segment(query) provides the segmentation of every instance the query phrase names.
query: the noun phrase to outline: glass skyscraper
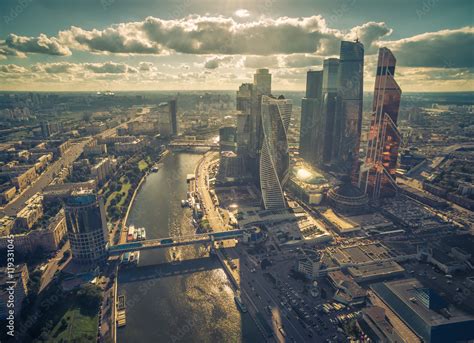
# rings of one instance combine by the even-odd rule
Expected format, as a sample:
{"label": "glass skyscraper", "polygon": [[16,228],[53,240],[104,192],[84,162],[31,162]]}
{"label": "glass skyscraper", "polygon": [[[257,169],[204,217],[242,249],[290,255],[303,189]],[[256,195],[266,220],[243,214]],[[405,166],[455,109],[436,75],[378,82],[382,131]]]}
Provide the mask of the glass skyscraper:
{"label": "glass skyscraper", "polygon": [[338,84],[338,94],[336,114],[334,124],[334,138],[332,162],[338,169],[347,174],[351,174],[353,181],[359,166],[358,160],[360,144],[363,100],[363,80],[364,58],[364,46],[359,42],[341,41],[340,54],[337,86]]}
{"label": "glass skyscraper", "polygon": [[395,58],[391,51],[387,48],[381,48],[379,51],[375,84],[373,103],[373,111],[368,140],[367,154],[365,162],[362,168],[359,181],[361,187],[369,196],[373,200],[394,195],[396,190],[395,177],[399,146],[401,141],[401,136],[397,128],[397,124],[398,114],[401,96],[401,90],[394,78],[396,62]]}
{"label": "glass skyscraper", "polygon": [[103,203],[92,190],[80,190],[74,192],[65,199],[65,212],[67,229],[67,233],[71,248],[73,261],[82,264],[89,264],[91,265],[104,262],[107,256],[106,247],[108,240],[108,234]]}
{"label": "glass skyscraper", "polygon": [[321,107],[322,85],[323,71],[307,71],[306,96],[302,100],[300,129],[300,144],[299,151],[302,158],[309,162],[314,163],[317,158],[318,153],[316,151],[320,146],[316,140],[323,126],[321,114]]}
{"label": "glass skyscraper", "polygon": [[360,141],[362,114],[364,50],[363,45],[357,41],[355,42],[341,41],[340,58],[330,58],[323,61],[323,71],[309,71],[307,77],[306,97],[302,101],[302,107],[300,137],[300,154],[303,159],[317,167],[334,170],[345,176],[355,174],[358,167],[358,156]]}
{"label": "glass skyscraper", "polygon": [[289,168],[289,154],[287,136],[287,132],[291,118],[292,108],[292,102],[282,97],[278,99],[263,95],[262,97],[261,112],[261,124],[263,137],[259,163],[259,169],[260,187],[262,195],[263,204],[266,209],[277,209],[286,208],[286,203],[283,191],[283,187],[288,178]]}

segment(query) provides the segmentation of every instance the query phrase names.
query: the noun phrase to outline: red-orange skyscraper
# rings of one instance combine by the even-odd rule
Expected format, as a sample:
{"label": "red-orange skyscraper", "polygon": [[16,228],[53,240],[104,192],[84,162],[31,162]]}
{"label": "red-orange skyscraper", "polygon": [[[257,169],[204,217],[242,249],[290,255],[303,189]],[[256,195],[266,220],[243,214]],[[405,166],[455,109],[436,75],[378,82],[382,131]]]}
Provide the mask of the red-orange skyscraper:
{"label": "red-orange skyscraper", "polygon": [[375,85],[373,103],[373,113],[369,132],[367,154],[365,162],[361,169],[359,182],[360,188],[366,192],[372,200],[376,201],[381,198],[386,197],[393,196],[396,190],[395,177],[399,146],[401,141],[401,137],[397,127],[397,123],[401,94],[401,90],[394,78],[396,61],[395,57],[389,49],[382,47],[379,51]]}

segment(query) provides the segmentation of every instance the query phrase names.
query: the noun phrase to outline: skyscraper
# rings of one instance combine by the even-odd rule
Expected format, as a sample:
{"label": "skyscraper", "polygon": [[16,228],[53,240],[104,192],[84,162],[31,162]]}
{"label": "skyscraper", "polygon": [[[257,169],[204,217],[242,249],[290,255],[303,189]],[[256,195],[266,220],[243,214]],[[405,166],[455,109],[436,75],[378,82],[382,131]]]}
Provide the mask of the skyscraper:
{"label": "skyscraper", "polygon": [[359,181],[362,190],[366,192],[372,200],[376,201],[380,198],[394,195],[396,190],[395,176],[399,145],[401,141],[401,136],[397,128],[397,124],[398,114],[401,96],[401,90],[394,78],[396,62],[395,58],[391,51],[387,48],[381,48],[379,51],[375,84],[373,103],[373,111],[368,140],[367,154],[365,162],[361,170]]}
{"label": "skyscraper", "polygon": [[353,42],[341,41],[340,58],[330,58],[323,61],[323,71],[313,72],[308,72],[307,79],[306,97],[302,101],[302,107],[300,137],[300,156],[315,166],[332,169],[342,175],[355,174],[358,166],[358,157],[361,129],[363,89],[363,69],[364,49],[362,44],[357,41]]}
{"label": "skyscraper", "polygon": [[262,134],[261,123],[261,100],[263,95],[271,96],[271,75],[268,69],[258,69],[254,75],[254,81],[252,89],[251,123],[250,146],[249,153],[251,158],[258,160],[258,153],[261,147]]}
{"label": "skyscraper", "polygon": [[174,136],[178,134],[177,111],[177,99],[173,99],[167,102],[163,102],[159,103],[157,107],[158,117],[158,124],[159,132],[161,136],[166,137]]}
{"label": "skyscraper", "polygon": [[68,238],[70,242],[73,260],[78,263],[83,264],[97,264],[105,261],[106,257],[106,244],[108,241],[108,235],[103,202],[92,190],[79,190],[72,193],[65,200],[65,212]]}
{"label": "skyscraper", "polygon": [[322,125],[322,131],[317,138],[317,143],[319,152],[316,161],[316,165],[321,167],[325,164],[331,163],[333,156],[335,133],[334,122],[335,122],[338,93],[338,81],[339,59],[335,58],[325,59],[323,63],[322,106],[321,113],[322,117],[321,121]]}
{"label": "skyscraper", "polygon": [[360,143],[363,101],[363,79],[364,57],[364,46],[359,42],[342,41],[340,48],[340,55],[337,86],[338,84],[338,97],[336,113],[334,124],[333,163],[337,168],[345,173],[351,174],[353,180],[359,166],[358,159]]}
{"label": "skyscraper", "polygon": [[300,131],[300,141],[299,148],[300,156],[308,162],[313,163],[317,157],[316,150],[320,147],[314,139],[322,133],[321,113],[320,115],[321,107],[322,84],[323,72],[321,71],[307,71],[306,96],[302,100],[301,114]]}
{"label": "skyscraper", "polygon": [[243,83],[239,88],[236,94],[236,109],[241,112],[237,116],[237,152],[243,159],[247,158],[249,149],[251,129],[252,96],[253,90],[253,83]]}
{"label": "skyscraper", "polygon": [[174,136],[178,135],[178,131],[177,114],[177,100],[175,99],[173,99],[168,102],[170,118],[171,120],[171,126],[172,132],[170,133]]}
{"label": "skyscraper", "polygon": [[276,99],[265,95],[262,96],[261,113],[261,124],[263,137],[259,163],[259,167],[260,187],[262,195],[263,204],[266,209],[279,209],[287,207],[283,191],[283,187],[287,180],[289,169],[289,154],[287,136],[287,132],[291,118],[292,106],[292,102],[282,97]]}

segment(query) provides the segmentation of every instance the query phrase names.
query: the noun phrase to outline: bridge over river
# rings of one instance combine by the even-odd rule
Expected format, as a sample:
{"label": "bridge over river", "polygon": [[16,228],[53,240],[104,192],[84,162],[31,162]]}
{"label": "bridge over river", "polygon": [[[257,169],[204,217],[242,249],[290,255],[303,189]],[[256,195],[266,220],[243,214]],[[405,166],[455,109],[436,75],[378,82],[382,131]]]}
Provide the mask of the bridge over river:
{"label": "bridge over river", "polygon": [[240,229],[227,231],[206,233],[200,234],[175,237],[171,237],[138,241],[110,246],[108,250],[109,255],[120,255],[129,252],[173,247],[207,243],[216,241],[220,241],[239,238],[239,237],[243,236],[244,232],[250,233],[255,231],[255,228],[248,228],[244,229]]}

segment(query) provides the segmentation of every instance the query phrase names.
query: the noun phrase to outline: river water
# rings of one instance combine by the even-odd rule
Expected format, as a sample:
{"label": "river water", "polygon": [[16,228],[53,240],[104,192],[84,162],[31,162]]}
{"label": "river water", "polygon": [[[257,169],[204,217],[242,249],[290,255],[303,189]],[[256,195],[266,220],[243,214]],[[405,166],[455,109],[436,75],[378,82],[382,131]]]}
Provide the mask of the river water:
{"label": "river water", "polygon": [[[261,342],[262,337],[248,314],[243,314],[238,310],[234,301],[234,295],[229,282],[217,259],[210,258],[204,247],[190,246],[176,249],[156,250],[141,252],[139,267],[124,268],[119,272],[118,293],[126,295],[126,326],[118,329],[118,342],[156,342],[160,343],[177,342]],[[191,223],[191,211],[180,207],[180,199],[185,199],[187,190],[186,175],[194,172],[195,167],[202,155],[183,153],[171,153],[164,161],[162,166],[158,172],[150,174],[137,195],[128,219],[128,224],[146,228],[147,239],[189,234],[194,234],[194,229]],[[173,255],[183,262],[172,264]]]}

